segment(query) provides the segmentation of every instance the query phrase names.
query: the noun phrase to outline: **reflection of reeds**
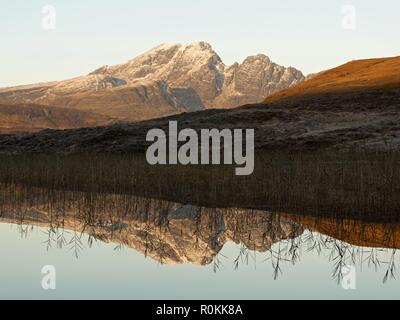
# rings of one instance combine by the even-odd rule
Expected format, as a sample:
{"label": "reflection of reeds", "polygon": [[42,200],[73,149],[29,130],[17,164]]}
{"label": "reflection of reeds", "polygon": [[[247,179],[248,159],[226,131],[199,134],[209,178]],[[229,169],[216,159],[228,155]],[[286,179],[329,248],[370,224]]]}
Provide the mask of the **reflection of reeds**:
{"label": "reflection of reeds", "polygon": [[[72,155],[66,156],[60,155],[0,156],[0,182],[7,184],[22,184],[57,190],[87,191],[99,193],[132,194],[191,204],[215,207],[241,207],[307,214],[327,215],[335,217],[349,217],[367,220],[398,221],[400,217],[400,153],[394,152],[377,153],[369,152],[322,152],[290,153],[276,152],[256,154],[255,174],[245,177],[235,176],[233,166],[149,166],[142,155],[120,155],[112,154]],[[88,195],[87,206],[93,200]]]}
{"label": "reflection of reeds", "polygon": [[[33,224],[47,228],[45,244],[47,248],[65,248],[78,258],[85,246],[83,242],[83,234],[87,234],[87,244],[90,248],[94,241],[112,242],[116,244],[115,250],[131,247],[156,260],[160,263],[193,263],[207,265],[211,263],[215,272],[220,272],[228,258],[220,252],[225,243],[231,240],[239,245],[239,253],[233,260],[233,265],[236,270],[242,265],[257,264],[256,252],[261,252],[273,267],[273,277],[277,279],[282,274],[285,264],[297,264],[304,252],[310,252],[316,255],[327,254],[332,264],[332,277],[339,282],[342,280],[344,267],[351,265],[365,266],[385,270],[384,281],[395,277],[398,260],[395,249],[378,249],[381,247],[398,248],[399,226],[368,223],[352,220],[301,217],[285,214],[278,214],[250,209],[237,209],[233,208],[217,209],[186,206],[161,200],[118,194],[87,192],[65,191],[7,184],[2,184],[0,188],[0,192],[4,197],[0,203],[0,220],[19,224],[21,234],[26,236],[31,228],[25,225]],[[360,248],[356,243],[372,243],[371,238],[375,239],[376,248]],[[325,232],[332,236],[322,235],[318,230]]]}
{"label": "reflection of reeds", "polygon": [[[340,285],[345,274],[344,269],[350,266],[354,266],[361,270],[365,267],[372,268],[377,272],[383,269],[384,273],[383,280],[385,284],[389,278],[396,279],[396,265],[400,262],[397,258],[397,250],[393,249],[388,249],[364,248],[356,247],[345,242],[334,239],[327,236],[309,231],[294,239],[283,240],[271,248],[267,253],[267,257],[264,261],[270,261],[272,266],[274,280],[276,279],[283,273],[282,269],[284,263],[289,263],[294,264],[299,261],[301,256],[300,251],[311,253],[319,256],[322,254],[326,255],[332,264],[332,278]],[[292,250],[293,246],[292,242],[296,242],[297,254],[294,256]]]}
{"label": "reflection of reeds", "polygon": [[396,250],[393,250],[391,255],[389,261],[385,262],[388,266],[383,281],[385,283],[387,282],[389,277],[392,279],[396,279],[395,274],[396,276],[396,261],[395,259],[397,252]]}

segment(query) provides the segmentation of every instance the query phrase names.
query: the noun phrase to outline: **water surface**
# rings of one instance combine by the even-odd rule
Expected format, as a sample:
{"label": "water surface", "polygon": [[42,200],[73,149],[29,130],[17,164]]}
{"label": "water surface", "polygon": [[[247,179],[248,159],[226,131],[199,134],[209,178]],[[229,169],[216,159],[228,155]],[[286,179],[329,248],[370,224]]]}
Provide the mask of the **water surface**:
{"label": "water surface", "polygon": [[[317,299],[400,299],[396,269],[399,263],[400,229],[398,225],[306,216],[236,208],[207,208],[133,196],[33,190],[28,194],[36,196],[29,198],[21,191],[8,202],[4,200],[1,207],[0,246],[2,257],[0,280],[0,298],[46,299]],[[43,290],[41,268],[49,264],[56,268],[56,290]]]}

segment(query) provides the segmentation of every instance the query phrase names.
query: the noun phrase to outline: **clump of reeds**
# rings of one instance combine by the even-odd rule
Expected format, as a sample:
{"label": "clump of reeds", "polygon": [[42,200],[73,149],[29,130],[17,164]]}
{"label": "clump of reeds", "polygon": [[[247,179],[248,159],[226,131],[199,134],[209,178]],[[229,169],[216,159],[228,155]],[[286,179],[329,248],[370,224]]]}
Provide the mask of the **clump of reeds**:
{"label": "clump of reeds", "polygon": [[147,196],[179,202],[214,207],[240,207],[292,212],[302,214],[314,214],[377,220],[394,221],[400,219],[400,154],[396,152],[382,152],[352,151],[278,152],[256,152],[255,170],[252,176],[236,176],[233,166],[226,165],[216,166],[169,166],[149,166],[143,154],[96,154],[0,156],[0,183],[27,185],[57,190],[84,191]]}

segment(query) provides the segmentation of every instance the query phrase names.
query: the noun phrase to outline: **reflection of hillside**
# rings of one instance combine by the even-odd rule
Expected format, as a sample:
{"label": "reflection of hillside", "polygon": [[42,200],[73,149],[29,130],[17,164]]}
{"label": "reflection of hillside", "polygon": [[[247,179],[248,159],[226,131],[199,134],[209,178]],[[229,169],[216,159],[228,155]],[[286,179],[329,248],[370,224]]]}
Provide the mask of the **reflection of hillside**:
{"label": "reflection of hillside", "polygon": [[282,216],[297,224],[301,225],[305,228],[351,244],[355,246],[375,248],[385,248],[400,249],[400,224],[363,222],[356,220],[352,220],[348,219],[344,220],[340,220],[331,218],[315,217],[287,214],[282,214]]}
{"label": "reflection of hillside", "polygon": [[1,210],[3,222],[28,224],[54,228],[63,228],[86,233],[102,241],[117,243],[134,249],[163,263],[173,264],[178,263],[209,264],[227,242],[241,243],[249,249],[264,252],[268,251],[274,243],[299,236],[303,230],[289,220],[266,212],[241,209],[216,209],[202,208],[163,201],[129,196],[48,191],[37,189],[20,189],[16,192],[11,187],[7,198],[11,201],[3,201]]}

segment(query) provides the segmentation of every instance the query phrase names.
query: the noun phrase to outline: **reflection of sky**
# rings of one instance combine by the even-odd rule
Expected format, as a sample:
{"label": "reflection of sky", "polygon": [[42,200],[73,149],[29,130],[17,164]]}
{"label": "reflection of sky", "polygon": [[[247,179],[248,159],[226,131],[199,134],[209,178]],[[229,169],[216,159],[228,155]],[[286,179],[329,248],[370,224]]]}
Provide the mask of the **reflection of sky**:
{"label": "reflection of sky", "polygon": [[[123,62],[160,43],[167,42],[187,43],[203,40],[211,43],[227,64],[240,60],[251,54],[264,53],[280,64],[295,66],[307,73],[320,71],[353,59],[396,55],[400,55],[400,44],[398,40],[400,3],[396,0],[389,0],[378,3],[372,0],[327,1],[313,0],[300,1],[296,0],[249,0],[244,2],[239,0],[205,0],[199,1],[169,0],[132,1],[128,0],[105,1],[93,0],[82,1],[76,0],[15,0],[2,2],[0,13],[0,36],[2,49],[0,87],[17,84],[62,79],[87,73],[103,65]],[[49,4],[55,6],[57,13],[57,28],[53,31],[41,30],[42,6]],[[357,16],[357,30],[342,30],[342,5],[355,5]]]}
{"label": "reflection of sky", "polygon": [[[293,266],[289,263],[282,264],[282,274],[277,281],[273,280],[272,269],[264,254],[257,253],[256,262],[250,260],[249,265],[241,265],[235,272],[233,262],[239,251],[238,245],[227,244],[219,256],[223,265],[216,275],[213,271],[213,266],[177,265],[173,266],[161,265],[150,259],[144,259],[143,255],[131,249],[114,250],[115,245],[109,244],[95,243],[93,248],[83,250],[78,260],[73,257],[73,253],[65,249],[52,248],[48,252],[44,243],[46,239],[45,229],[36,228],[23,239],[15,225],[0,224],[0,251],[1,255],[0,298],[61,299],[194,299],[300,299],[304,298],[351,299],[370,298],[383,299],[400,298],[399,282],[393,279],[383,286],[384,267],[377,272],[365,265],[362,271],[357,272],[357,291],[346,291],[331,279],[333,265],[327,258],[328,253],[324,251],[318,256],[303,250],[300,261]],[[57,272],[57,288],[54,292],[41,290],[41,268],[45,265],[55,265]]]}

